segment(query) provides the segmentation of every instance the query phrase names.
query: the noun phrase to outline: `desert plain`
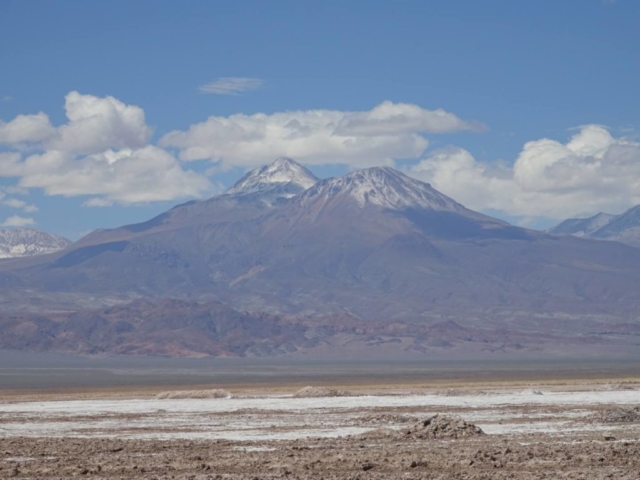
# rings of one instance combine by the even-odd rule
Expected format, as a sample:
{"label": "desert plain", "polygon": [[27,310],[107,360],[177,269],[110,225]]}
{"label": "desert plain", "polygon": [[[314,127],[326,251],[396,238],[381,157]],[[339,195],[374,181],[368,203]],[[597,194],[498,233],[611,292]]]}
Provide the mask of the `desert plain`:
{"label": "desert plain", "polygon": [[150,384],[55,389],[13,388],[0,390],[0,478],[45,479],[89,478],[94,479],[384,479],[640,479],[640,377],[636,375],[554,374],[549,370],[545,375],[518,380],[504,373],[487,377],[444,375],[420,379],[418,375],[378,377],[309,376],[308,386],[298,377],[236,383],[161,385]]}

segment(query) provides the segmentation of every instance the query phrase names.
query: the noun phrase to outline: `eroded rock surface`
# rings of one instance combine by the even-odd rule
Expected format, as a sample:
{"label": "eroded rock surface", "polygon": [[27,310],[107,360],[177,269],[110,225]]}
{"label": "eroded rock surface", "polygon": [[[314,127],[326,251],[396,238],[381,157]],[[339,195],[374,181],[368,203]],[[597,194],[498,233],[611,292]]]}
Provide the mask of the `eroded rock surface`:
{"label": "eroded rock surface", "polygon": [[485,433],[478,427],[465,421],[459,417],[454,417],[439,415],[434,416],[420,421],[404,431],[404,434],[414,438],[423,439],[455,439],[482,435]]}
{"label": "eroded rock surface", "polygon": [[618,408],[607,409],[594,415],[594,420],[598,422],[610,424],[623,423],[629,423],[633,424],[636,423],[640,424],[640,407],[616,407]]}

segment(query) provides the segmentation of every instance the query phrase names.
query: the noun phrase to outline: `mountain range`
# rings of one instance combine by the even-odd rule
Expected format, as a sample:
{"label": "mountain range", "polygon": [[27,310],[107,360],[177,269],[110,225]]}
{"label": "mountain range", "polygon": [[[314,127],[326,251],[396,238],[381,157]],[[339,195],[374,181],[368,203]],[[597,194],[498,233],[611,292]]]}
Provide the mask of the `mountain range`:
{"label": "mountain range", "polygon": [[623,345],[637,350],[640,276],[640,248],[530,230],[472,211],[426,184],[385,166],[359,170],[338,178],[320,179],[292,160],[284,158],[249,173],[225,193],[203,201],[187,202],[143,223],[96,231],[56,253],[0,262],[0,300],[4,308],[0,348],[170,355],[269,355],[332,348],[343,352],[366,347],[415,352],[478,348],[490,351],[540,349],[544,345]]}
{"label": "mountain range", "polygon": [[615,241],[638,247],[640,247],[640,205],[631,208],[619,215],[613,215],[604,213],[600,213],[592,217],[580,219],[581,218],[568,219],[549,230],[549,233],[560,234],[567,234],[591,239]]}
{"label": "mountain range", "polygon": [[279,316],[262,313],[240,312],[220,302],[188,302],[177,300],[151,302],[142,299],[101,309],[33,314],[10,314],[0,316],[0,349],[23,350],[40,352],[53,351],[71,352],[84,355],[146,355],[176,357],[257,357],[291,355],[316,357],[399,360],[427,356],[454,359],[516,355],[520,361],[528,357],[559,355],[566,357],[576,355],[597,357],[606,353],[612,357],[637,353],[640,326],[637,322],[613,323],[586,321],[578,330],[570,331],[551,322],[527,329],[482,325],[462,325],[449,319],[429,324],[423,323],[376,321],[359,319],[347,314],[316,316]]}

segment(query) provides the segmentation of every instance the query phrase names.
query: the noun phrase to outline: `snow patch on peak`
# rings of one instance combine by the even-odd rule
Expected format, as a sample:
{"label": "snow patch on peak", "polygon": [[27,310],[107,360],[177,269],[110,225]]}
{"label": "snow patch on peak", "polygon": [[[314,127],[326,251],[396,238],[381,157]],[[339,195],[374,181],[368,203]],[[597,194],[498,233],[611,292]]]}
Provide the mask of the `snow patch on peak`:
{"label": "snow patch on peak", "polygon": [[567,219],[556,226],[548,230],[549,233],[558,234],[569,234],[574,236],[583,237],[588,236],[593,233],[609,224],[616,216],[611,214],[603,213],[599,213],[591,217]]}
{"label": "snow patch on peak", "polygon": [[629,243],[637,244],[640,237],[640,205],[629,209],[618,216],[613,216],[600,228],[593,232],[592,238],[617,239],[621,239],[625,241],[633,240]]}
{"label": "snow patch on peak", "polygon": [[631,208],[619,215],[613,215],[604,213],[600,213],[592,217],[581,219],[577,218],[565,220],[558,225],[548,230],[549,233],[558,234],[566,234],[591,239],[616,241],[640,248],[640,205]]}
{"label": "snow patch on peak", "polygon": [[264,194],[260,199],[262,203],[271,204],[280,198],[290,198],[306,190],[317,183],[319,179],[306,168],[289,158],[281,157],[269,165],[250,171],[225,193],[225,195],[239,196]]}
{"label": "snow patch on peak", "polygon": [[340,196],[346,196],[354,200],[361,208],[368,204],[372,204],[391,209],[400,209],[412,207],[443,211],[471,212],[464,207],[450,198],[434,189],[428,184],[409,177],[402,173],[390,167],[375,167],[356,171],[342,177],[329,179],[321,182],[304,194],[308,197],[321,196],[331,197]]}
{"label": "snow patch on peak", "polygon": [[65,248],[72,243],[67,239],[56,235],[41,231],[32,229],[9,229],[5,230],[0,230],[0,259],[5,258],[14,258],[52,253]]}
{"label": "snow patch on peak", "polygon": [[259,174],[260,180],[267,183],[293,183],[307,189],[314,185],[319,180],[310,171],[301,165],[286,157],[282,157],[277,159],[271,164],[260,169]]}

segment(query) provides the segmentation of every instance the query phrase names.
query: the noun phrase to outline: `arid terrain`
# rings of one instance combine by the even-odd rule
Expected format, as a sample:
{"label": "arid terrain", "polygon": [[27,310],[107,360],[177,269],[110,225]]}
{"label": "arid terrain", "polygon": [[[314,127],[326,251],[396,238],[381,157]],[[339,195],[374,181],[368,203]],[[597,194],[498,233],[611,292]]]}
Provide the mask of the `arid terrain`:
{"label": "arid terrain", "polygon": [[5,394],[0,403],[0,478],[34,478],[255,479],[278,478],[370,479],[393,478],[422,479],[640,479],[640,380],[629,378],[612,381],[578,380],[562,382],[415,385],[313,387],[297,390],[290,387],[164,391],[150,389],[133,394],[99,393],[75,401],[61,394]]}

